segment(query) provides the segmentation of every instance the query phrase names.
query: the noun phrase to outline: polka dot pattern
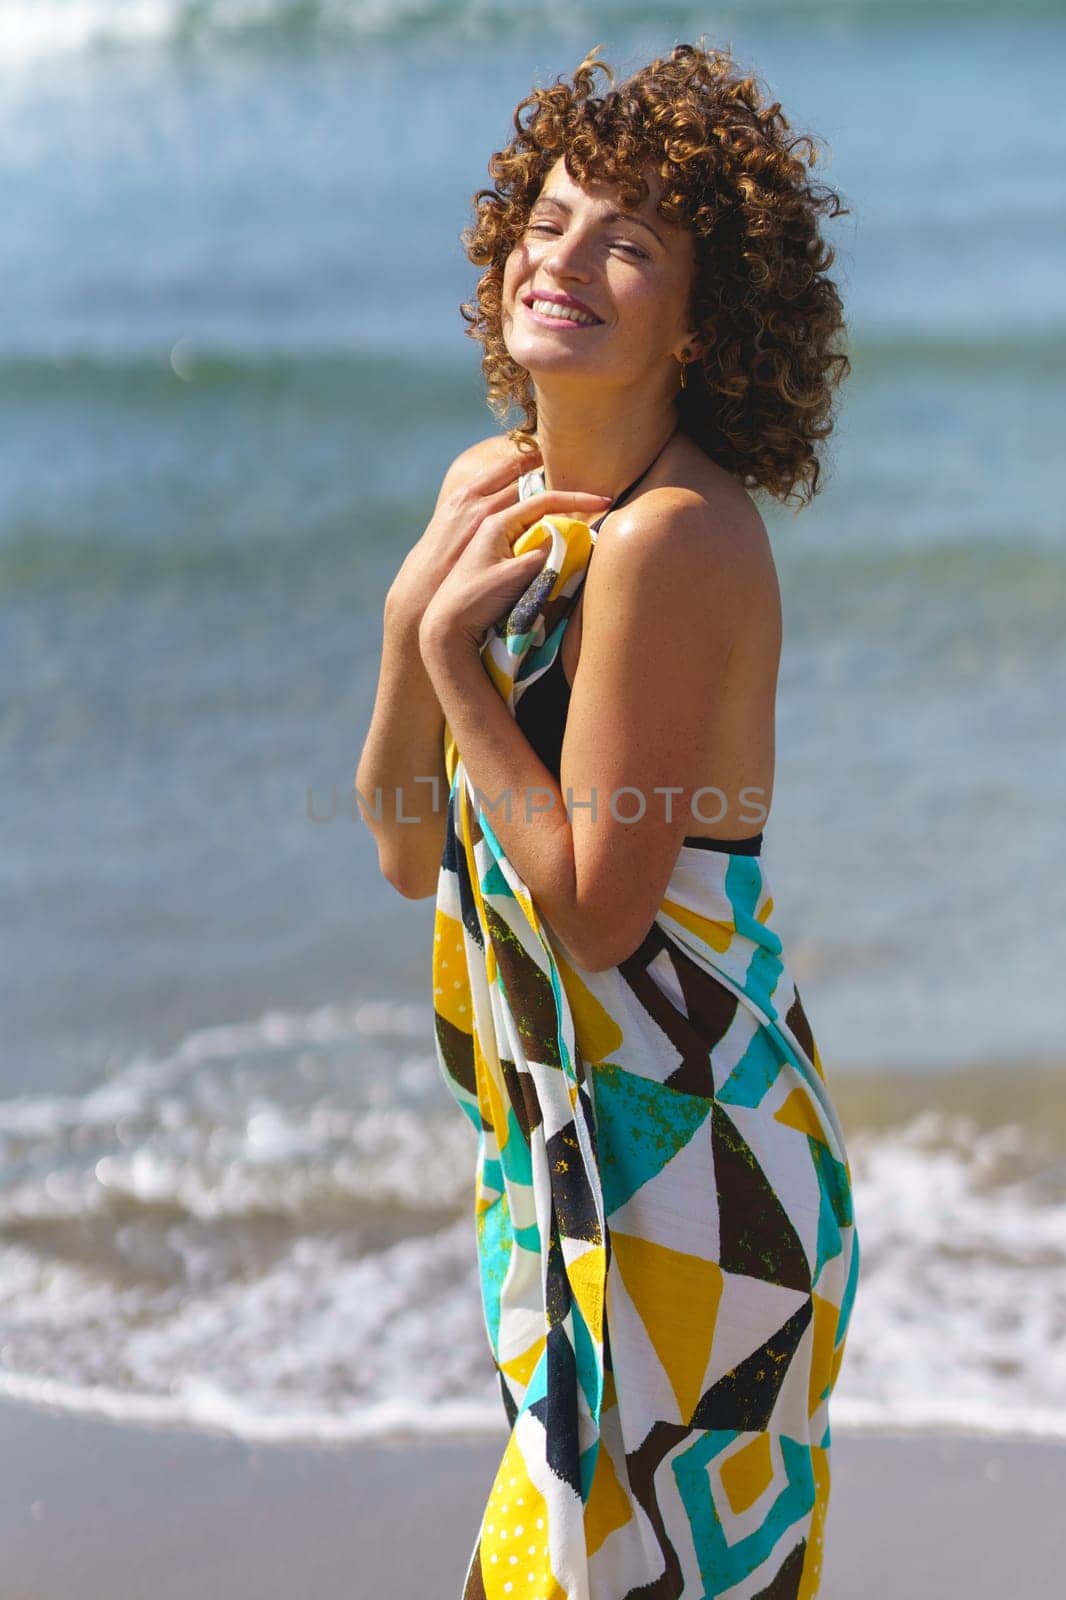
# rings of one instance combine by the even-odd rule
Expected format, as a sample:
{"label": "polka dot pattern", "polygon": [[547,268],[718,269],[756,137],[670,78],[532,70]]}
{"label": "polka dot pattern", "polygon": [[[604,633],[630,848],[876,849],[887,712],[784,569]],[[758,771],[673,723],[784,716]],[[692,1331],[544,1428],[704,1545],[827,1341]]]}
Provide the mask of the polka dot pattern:
{"label": "polka dot pattern", "polygon": [[525,1463],[512,1438],[489,1495],[480,1537],[480,1569],[486,1600],[495,1600],[495,1596],[509,1596],[513,1600],[565,1600],[565,1591],[559,1586],[552,1571],[549,1553],[548,1506],[529,1478]]}

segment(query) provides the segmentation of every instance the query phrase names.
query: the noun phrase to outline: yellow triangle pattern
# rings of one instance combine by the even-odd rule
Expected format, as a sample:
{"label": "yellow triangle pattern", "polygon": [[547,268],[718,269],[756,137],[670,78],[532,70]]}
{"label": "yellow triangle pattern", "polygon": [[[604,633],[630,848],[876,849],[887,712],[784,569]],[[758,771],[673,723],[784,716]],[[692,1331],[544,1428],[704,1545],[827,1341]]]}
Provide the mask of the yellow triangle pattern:
{"label": "yellow triangle pattern", "polygon": [[778,1122],[811,1136],[825,1144],[824,1129],[816,1114],[809,1095],[803,1089],[796,1087],[773,1116]]}
{"label": "yellow triangle pattern", "polygon": [[605,1248],[601,1245],[594,1245],[567,1265],[567,1277],[585,1322],[597,1344],[602,1343],[603,1335],[602,1321],[603,1317],[605,1270]]}
{"label": "yellow triangle pattern", "polygon": [[489,1108],[489,1120],[496,1135],[498,1145],[501,1150],[505,1147],[509,1136],[509,1129],[501,1095],[475,1032],[474,1037],[474,1063],[479,1106]]}
{"label": "yellow triangle pattern", "polygon": [[705,917],[669,898],[664,898],[661,904],[661,909],[695,934],[713,949],[720,953],[725,951],[729,948],[735,929],[733,923]]}
{"label": "yellow triangle pattern", "polygon": [[593,994],[577,973],[558,953],[552,951],[574,1020],[576,1041],[586,1062],[594,1064],[609,1059],[621,1047],[624,1037],[621,1027]]}
{"label": "yellow triangle pattern", "polygon": [[550,1566],[547,1503],[531,1481],[515,1436],[512,1432],[493,1486],[484,1515],[480,1537],[480,1568],[486,1600],[567,1600],[566,1592],[557,1582]]}
{"label": "yellow triangle pattern", "polygon": [[816,1293],[811,1295],[813,1315],[812,1319],[813,1339],[809,1376],[808,1415],[812,1417],[820,1402],[820,1398],[834,1374],[834,1340],[839,1311],[833,1302]]}
{"label": "yellow triangle pattern", "polygon": [[620,1483],[606,1445],[601,1437],[592,1483],[584,1517],[587,1555],[591,1558],[611,1533],[632,1519],[633,1513],[630,1502]]}
{"label": "yellow triangle pattern", "polygon": [[[543,518],[522,533],[513,545],[514,555],[519,556],[549,541],[554,548],[553,556],[558,565],[558,576],[547,599],[556,599],[564,590],[570,577],[585,568],[592,543],[592,536],[586,522],[555,513]],[[560,550],[563,558],[559,563]]]}
{"label": "yellow triangle pattern", "polygon": [[461,922],[438,909],[435,916],[433,963],[434,1009],[445,1020],[464,1033],[470,1034],[473,1030],[473,1015],[464,940],[464,930]]}
{"label": "yellow triangle pattern", "polygon": [[724,1274],[717,1263],[662,1246],[637,1236],[620,1234],[612,1229],[611,1241],[625,1287],[638,1313],[675,1394],[682,1420],[689,1422],[700,1396],[710,1354]]}
{"label": "yellow triangle pattern", "polygon": [[546,1335],[541,1335],[521,1355],[501,1364],[501,1369],[524,1387],[528,1385],[546,1347]]}
{"label": "yellow triangle pattern", "polygon": [[539,931],[540,925],[534,904],[525,889],[521,887],[515,887],[513,890],[515,897],[531,927]]}
{"label": "yellow triangle pattern", "polygon": [[[592,534],[584,521],[553,513],[523,531],[513,546],[514,555],[519,556],[548,544],[546,563],[553,566],[557,574],[549,592],[543,597],[543,606],[561,597],[573,578],[585,569],[592,544]],[[513,654],[504,638],[492,630],[481,650],[481,659],[501,698],[509,705],[513,704],[514,680],[521,663],[521,657]]]}
{"label": "yellow triangle pattern", "polygon": [[765,1491],[773,1480],[774,1472],[769,1432],[762,1432],[725,1460],[721,1467],[721,1479],[734,1514],[738,1515],[748,1509]]}

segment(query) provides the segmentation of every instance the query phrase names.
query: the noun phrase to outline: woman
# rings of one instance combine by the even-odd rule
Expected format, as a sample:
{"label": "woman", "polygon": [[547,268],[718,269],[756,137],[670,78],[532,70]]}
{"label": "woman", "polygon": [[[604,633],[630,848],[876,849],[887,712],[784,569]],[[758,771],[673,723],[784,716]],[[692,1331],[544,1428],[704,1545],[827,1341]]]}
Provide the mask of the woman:
{"label": "woman", "polygon": [[[838,197],[810,185],[784,118],[725,55],[684,45],[597,97],[598,60],[523,100],[463,242],[484,273],[466,317],[480,342],[492,408],[524,407],[526,425],[467,450],[448,471],[432,521],[389,590],[380,691],[356,782],[387,878],[410,897],[438,892],[433,966],[437,1048],[445,1080],[477,1131],[476,1221],[486,1323],[511,1432],[468,1568],[464,1597],[805,1597],[817,1592],[829,1485],[829,1398],[842,1357],[859,1262],[846,1151],[809,1024],[769,919],[772,901],[759,853],[772,790],[780,605],[771,548],[749,491],[813,495],[833,389],[848,362],[833,346],[843,321],[817,219]],[[391,817],[366,799],[395,791]]]}

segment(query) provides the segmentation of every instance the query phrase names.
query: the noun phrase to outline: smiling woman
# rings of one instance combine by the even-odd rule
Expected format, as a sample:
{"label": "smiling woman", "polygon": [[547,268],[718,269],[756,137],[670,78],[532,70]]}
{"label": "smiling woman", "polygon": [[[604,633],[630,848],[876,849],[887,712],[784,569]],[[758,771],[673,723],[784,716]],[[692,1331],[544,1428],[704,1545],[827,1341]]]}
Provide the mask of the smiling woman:
{"label": "smiling woman", "polygon": [[[582,375],[629,388],[667,379],[672,392],[678,365],[699,343],[698,329],[687,324],[694,265],[693,239],[688,229],[653,222],[663,192],[659,175],[649,166],[644,178],[646,197],[636,211],[621,212],[614,203],[615,185],[597,180],[576,183],[561,158],[549,169],[519,243],[508,253],[503,272],[500,333],[509,356],[526,373],[576,371],[573,358],[578,356]],[[575,347],[538,336],[538,327],[584,335]],[[603,272],[596,286],[596,266]]]}
{"label": "smiling woman", "polygon": [[812,1030],[771,918],[773,899],[760,848],[771,796],[781,613],[772,549],[749,489],[811,498],[834,385],[848,363],[834,343],[843,323],[817,216],[837,199],[810,186],[783,117],[724,54],[683,45],[597,97],[595,60],[520,104],[511,145],[494,155],[465,244],[484,272],[466,317],[482,348],[489,403],[501,418],[517,402],[525,424],[470,448],[449,470],[432,521],[389,590],[381,687],[356,783],[413,800],[415,783],[437,781],[448,801],[414,826],[369,815],[387,876],[411,896],[436,891],[433,979],[437,1054],[446,1083],[477,1134],[475,1199],[485,1321],[511,1434],[469,1562],[463,1600],[666,1600],[687,1595],[794,1600],[817,1593],[829,1486],[829,1401],[842,1358],[860,1263],[847,1151]]}
{"label": "smiling woman", "polygon": [[791,136],[779,102],[764,103],[753,76],[740,74],[728,53],[684,46],[605,94],[596,94],[595,73],[610,71],[590,53],[572,80],[532,92],[514,111],[515,138],[488,165],[495,186],[474,195],[476,217],[463,239],[471,261],[486,268],[474,301],[461,309],[471,334],[483,344],[489,404],[502,420],[513,402],[525,411],[525,427],[510,430],[515,443],[532,444],[537,436],[537,399],[532,376],[509,337],[504,273],[511,253],[522,241],[548,241],[574,225],[578,189],[592,178],[615,188],[619,205],[602,202],[596,219],[598,248],[605,262],[634,263],[679,255],[692,261],[689,311],[696,333],[693,364],[679,410],[680,426],[748,488],[763,488],[778,498],[808,500],[817,490],[820,470],[816,447],[830,434],[834,391],[849,370],[840,295],[828,272],[835,255],[820,233],[820,218],[847,214],[836,191],[807,177],[818,156],[810,135]]}

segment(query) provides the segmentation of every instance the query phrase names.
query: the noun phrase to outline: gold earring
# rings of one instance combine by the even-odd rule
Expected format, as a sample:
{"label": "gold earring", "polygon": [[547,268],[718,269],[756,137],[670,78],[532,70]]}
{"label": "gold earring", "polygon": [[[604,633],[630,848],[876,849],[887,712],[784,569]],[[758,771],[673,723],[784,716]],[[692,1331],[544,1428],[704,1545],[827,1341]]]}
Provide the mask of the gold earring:
{"label": "gold earring", "polygon": [[689,363],[689,356],[688,347],[685,347],[681,356],[681,388],[685,389],[687,385],[687,367]]}

